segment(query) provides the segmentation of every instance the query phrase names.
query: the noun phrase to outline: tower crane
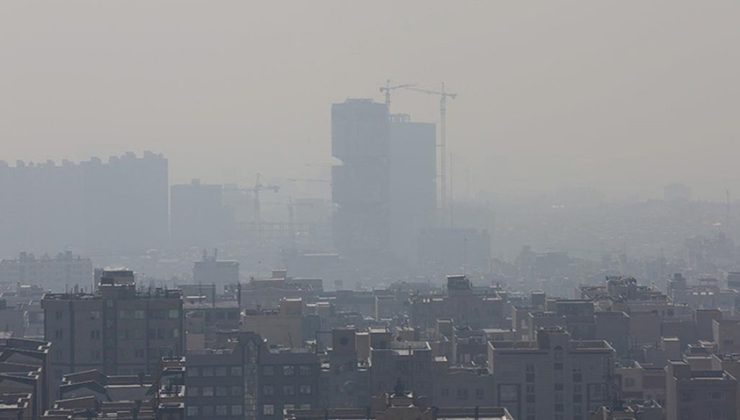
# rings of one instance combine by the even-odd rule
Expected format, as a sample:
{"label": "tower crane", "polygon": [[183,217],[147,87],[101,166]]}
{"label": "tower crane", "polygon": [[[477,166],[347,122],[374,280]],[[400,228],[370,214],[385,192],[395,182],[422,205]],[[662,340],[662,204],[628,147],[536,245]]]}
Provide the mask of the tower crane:
{"label": "tower crane", "polygon": [[381,93],[384,93],[385,97],[385,104],[389,111],[390,110],[391,96],[391,92],[398,89],[405,88],[411,88],[415,85],[411,84],[405,84],[391,85],[391,80],[386,80],[386,85],[379,88]]}
{"label": "tower crane", "polygon": [[448,206],[447,199],[447,182],[446,127],[447,99],[456,99],[457,93],[450,93],[446,91],[444,83],[441,83],[441,91],[419,88],[412,86],[401,86],[402,88],[413,91],[438,96],[440,97],[440,142],[439,146],[440,150],[440,204],[443,214],[447,211]]}
{"label": "tower crane", "polygon": [[257,172],[257,175],[254,187],[251,189],[254,194],[254,218],[256,226],[260,231],[262,222],[261,217],[261,209],[260,192],[263,190],[271,190],[276,193],[279,192],[280,187],[275,185],[266,185],[262,184],[261,179],[261,174]]}

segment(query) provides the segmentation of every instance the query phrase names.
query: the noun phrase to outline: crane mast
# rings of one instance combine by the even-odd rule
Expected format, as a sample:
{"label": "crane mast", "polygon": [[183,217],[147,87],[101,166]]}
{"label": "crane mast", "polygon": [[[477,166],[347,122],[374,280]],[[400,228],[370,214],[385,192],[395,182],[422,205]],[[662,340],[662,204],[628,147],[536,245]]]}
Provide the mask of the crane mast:
{"label": "crane mast", "polygon": [[[446,147],[446,128],[447,106],[447,98],[455,99],[458,94],[446,92],[445,83],[441,83],[441,91],[417,88],[412,86],[403,86],[403,88],[414,91],[428,94],[440,96],[440,141],[439,145],[440,153],[440,206],[443,217],[446,217],[449,209],[448,196],[447,154]],[[452,216],[450,211],[450,218]]]}
{"label": "crane mast", "polygon": [[412,84],[405,84],[391,85],[391,80],[387,79],[385,86],[380,87],[379,89],[381,93],[384,93],[385,99],[385,104],[390,113],[391,96],[391,92],[398,89],[405,88],[409,88],[415,86]]}

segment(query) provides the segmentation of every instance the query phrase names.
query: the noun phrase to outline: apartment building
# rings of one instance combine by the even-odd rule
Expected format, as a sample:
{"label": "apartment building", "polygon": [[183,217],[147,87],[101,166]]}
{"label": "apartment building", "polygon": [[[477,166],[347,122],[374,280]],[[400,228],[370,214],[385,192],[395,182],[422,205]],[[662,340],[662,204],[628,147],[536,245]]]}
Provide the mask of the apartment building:
{"label": "apartment building", "polygon": [[183,304],[181,291],[161,289],[137,290],[133,272],[126,270],[110,270],[102,273],[98,290],[95,294],[81,293],[46,294],[42,301],[45,322],[44,329],[47,340],[53,342],[52,359],[54,381],[59,381],[64,374],[86,370],[96,369],[107,375],[150,373],[159,366],[161,358],[184,355],[185,345],[183,330]]}
{"label": "apartment building", "polygon": [[320,379],[320,363],[316,354],[307,350],[270,348],[259,335],[247,332],[236,333],[222,348],[189,352],[186,358],[187,379],[186,414],[187,419],[282,419],[284,410],[301,409],[311,409],[321,405]]}
{"label": "apartment building", "polygon": [[606,341],[574,341],[562,327],[538,330],[536,342],[493,341],[489,343],[489,369],[493,376],[495,404],[506,407],[517,419],[528,420],[543,419],[566,420],[585,420],[590,412],[610,403],[615,397],[614,376],[615,351]]}
{"label": "apartment building", "polygon": [[684,360],[682,361],[670,361],[666,369],[666,420],[691,420],[700,418],[714,420],[732,420],[737,419],[737,379],[725,371],[721,370],[703,370],[692,368],[691,364]]}

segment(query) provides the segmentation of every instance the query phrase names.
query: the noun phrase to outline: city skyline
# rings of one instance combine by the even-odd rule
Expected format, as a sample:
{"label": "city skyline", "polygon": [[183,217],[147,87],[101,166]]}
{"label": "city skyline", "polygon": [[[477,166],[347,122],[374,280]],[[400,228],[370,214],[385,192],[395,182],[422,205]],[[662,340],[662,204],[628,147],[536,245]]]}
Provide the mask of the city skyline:
{"label": "city skyline", "polygon": [[[573,1],[532,5],[493,3],[445,3],[411,2],[382,8],[378,4],[353,7],[334,1],[294,4],[286,11],[276,4],[256,8],[233,2],[216,9],[195,3],[149,2],[146,7],[105,4],[90,8],[87,3],[71,1],[37,8],[26,2],[4,2],[0,47],[6,52],[8,65],[0,69],[5,91],[0,103],[5,121],[0,130],[10,157],[41,162],[51,158],[85,159],[89,156],[148,150],[164,153],[173,161],[172,180],[181,184],[197,177],[215,183],[252,181],[255,173],[279,172],[290,178],[316,178],[329,172],[330,126],[325,107],[346,97],[383,98],[378,89],[388,79],[438,90],[440,81],[460,96],[449,105],[449,141],[453,178],[459,196],[480,192],[542,191],[588,187],[616,195],[656,196],[664,184],[681,181],[693,187],[697,197],[719,200],[740,178],[732,169],[738,126],[734,118],[738,93],[732,82],[740,64],[732,50],[739,31],[731,21],[739,6],[730,4],[695,7],[692,2],[672,2],[669,7],[619,2],[595,4]],[[409,112],[416,121],[438,122],[438,102],[433,96],[394,92],[392,112]],[[61,18],[77,29],[70,31],[52,23]]]}

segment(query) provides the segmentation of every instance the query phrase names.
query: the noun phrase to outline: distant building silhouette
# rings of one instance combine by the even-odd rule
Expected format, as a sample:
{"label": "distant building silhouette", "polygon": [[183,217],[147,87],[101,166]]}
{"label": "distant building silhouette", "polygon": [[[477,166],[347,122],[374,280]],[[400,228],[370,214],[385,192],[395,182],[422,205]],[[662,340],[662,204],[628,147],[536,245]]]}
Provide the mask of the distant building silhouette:
{"label": "distant building silhouette", "polygon": [[333,222],[335,245],[340,253],[350,256],[367,255],[379,255],[387,252],[390,239],[389,213],[390,187],[390,124],[387,106],[368,99],[347,99],[344,103],[334,104],[332,108],[332,155],[342,163],[332,168],[332,195],[335,209]]}
{"label": "distant building silhouette", "polygon": [[219,260],[217,251],[210,257],[204,252],[202,260],[194,262],[193,269],[193,282],[197,285],[215,285],[217,293],[223,293],[225,287],[236,285],[239,281],[239,262],[230,260]]}
{"label": "distant building silhouette", "polygon": [[332,105],[332,155],[342,163],[333,168],[332,177],[334,212],[334,239],[338,251],[345,256],[380,257],[394,256],[408,263],[417,263],[419,232],[432,226],[436,203],[436,131],[434,124],[411,122],[409,116],[401,114],[390,116],[386,105],[367,99],[348,99],[343,103]]}
{"label": "distant building silhouette", "polygon": [[409,263],[416,263],[418,255],[418,243],[420,232],[433,226],[436,206],[436,126],[431,123],[412,122],[407,115],[393,115],[391,119],[390,174],[390,231],[391,249],[394,255]]}
{"label": "distant building silhouette", "polygon": [[75,255],[70,252],[60,253],[54,257],[46,255],[39,257],[22,251],[16,259],[4,259],[0,261],[0,284],[4,283],[11,285],[17,284],[36,285],[55,291],[62,291],[76,287],[91,288],[93,279],[93,269],[92,262],[89,258],[85,258]]}
{"label": "distant building silhouette", "polygon": [[223,186],[214,184],[203,184],[196,179],[189,184],[172,185],[171,190],[171,237],[174,245],[185,246],[215,246],[220,244],[234,228],[234,217],[223,203]]}
{"label": "distant building silhouette", "polygon": [[14,167],[0,161],[0,207],[3,211],[0,221],[0,252],[13,253],[23,250],[78,249],[100,252],[140,251],[161,246],[167,238],[168,224],[168,161],[161,155],[146,152],[141,158],[132,153],[112,157],[105,163],[96,158],[76,164],[65,160],[60,166],[51,161],[41,164],[18,162]]}

